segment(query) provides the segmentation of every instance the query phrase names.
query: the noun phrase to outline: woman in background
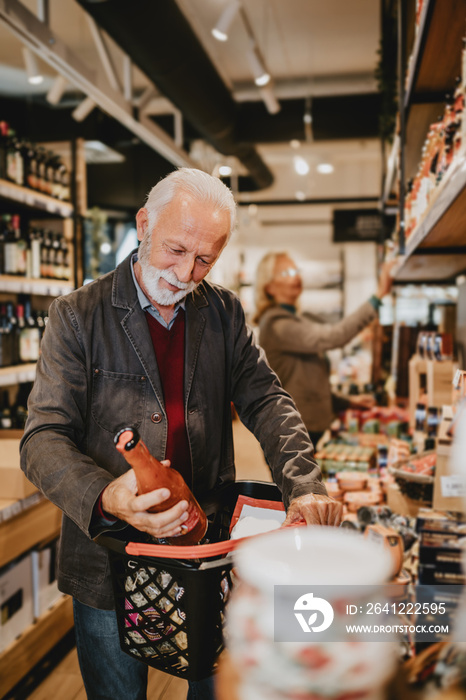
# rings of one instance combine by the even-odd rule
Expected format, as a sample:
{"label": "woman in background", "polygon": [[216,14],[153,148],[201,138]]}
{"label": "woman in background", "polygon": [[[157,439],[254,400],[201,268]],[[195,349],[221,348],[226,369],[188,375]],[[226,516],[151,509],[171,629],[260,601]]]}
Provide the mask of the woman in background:
{"label": "woman in background", "polygon": [[337,413],[345,408],[370,408],[374,402],[373,397],[363,396],[340,397],[332,393],[330,383],[330,369],[326,351],[344,346],[377,317],[377,312],[383,297],[390,291],[392,282],[390,271],[392,263],[384,264],[376,294],[345,318],[334,324],[323,323],[318,317],[311,314],[300,315],[297,304],[302,291],[302,280],[297,266],[287,252],[272,252],[265,255],[259,264],[256,277],[255,291],[256,313],[253,321],[259,324],[259,342],[265,351],[269,363],[280,379],[283,386],[292,396],[307,428],[314,447]]}

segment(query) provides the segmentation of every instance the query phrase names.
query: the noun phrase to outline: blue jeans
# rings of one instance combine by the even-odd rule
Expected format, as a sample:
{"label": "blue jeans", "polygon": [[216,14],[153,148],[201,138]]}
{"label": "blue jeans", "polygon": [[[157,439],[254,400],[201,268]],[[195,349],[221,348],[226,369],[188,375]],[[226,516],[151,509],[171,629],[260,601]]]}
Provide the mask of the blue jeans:
{"label": "blue jeans", "polygon": [[[85,605],[73,598],[76,645],[80,668],[88,700],[146,700],[148,667],[145,663],[133,658],[121,650],[115,611],[98,610]],[[189,681],[187,700],[215,700],[213,678],[212,676],[201,681]]]}

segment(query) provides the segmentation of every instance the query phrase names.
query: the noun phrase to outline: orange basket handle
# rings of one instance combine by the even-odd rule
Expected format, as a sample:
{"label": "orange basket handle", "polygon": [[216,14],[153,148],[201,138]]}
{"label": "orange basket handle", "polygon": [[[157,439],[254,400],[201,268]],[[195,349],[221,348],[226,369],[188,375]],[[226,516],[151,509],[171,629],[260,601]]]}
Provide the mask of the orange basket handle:
{"label": "orange basket handle", "polygon": [[[251,537],[240,538],[202,545],[187,546],[179,545],[164,545],[130,542],[126,545],[125,550],[127,554],[135,556],[150,556],[167,559],[198,559],[224,555],[232,551],[240,544]],[[298,527],[306,525],[304,520],[281,527]],[[259,535],[254,535],[255,538],[269,533],[262,533]]]}

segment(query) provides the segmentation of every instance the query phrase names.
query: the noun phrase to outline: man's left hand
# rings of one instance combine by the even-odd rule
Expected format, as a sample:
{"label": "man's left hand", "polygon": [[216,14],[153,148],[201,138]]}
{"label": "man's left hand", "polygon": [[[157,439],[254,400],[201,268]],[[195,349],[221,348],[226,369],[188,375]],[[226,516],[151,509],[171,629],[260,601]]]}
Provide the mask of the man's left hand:
{"label": "man's left hand", "polygon": [[342,519],[342,514],[343,508],[342,504],[326,495],[316,494],[311,493],[296,498],[292,500],[287,511],[287,515],[283,525],[289,525],[303,520],[309,525],[319,525],[338,526]]}

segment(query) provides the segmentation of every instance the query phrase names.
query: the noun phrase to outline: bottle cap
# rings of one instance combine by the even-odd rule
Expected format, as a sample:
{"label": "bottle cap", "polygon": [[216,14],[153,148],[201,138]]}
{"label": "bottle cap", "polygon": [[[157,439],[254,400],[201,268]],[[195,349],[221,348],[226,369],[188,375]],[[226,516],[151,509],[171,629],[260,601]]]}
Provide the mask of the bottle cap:
{"label": "bottle cap", "polygon": [[139,434],[136,428],[128,427],[124,427],[118,431],[114,437],[114,441],[120,451],[124,450],[129,451],[133,449],[137,444],[139,442],[140,438]]}

